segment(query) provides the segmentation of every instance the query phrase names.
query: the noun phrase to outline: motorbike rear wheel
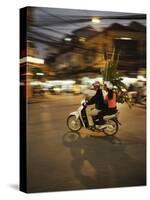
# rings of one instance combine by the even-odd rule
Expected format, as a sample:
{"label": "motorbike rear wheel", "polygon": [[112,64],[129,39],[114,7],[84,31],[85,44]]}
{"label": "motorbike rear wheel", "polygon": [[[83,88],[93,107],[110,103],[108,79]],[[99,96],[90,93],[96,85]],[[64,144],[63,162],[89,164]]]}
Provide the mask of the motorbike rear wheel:
{"label": "motorbike rear wheel", "polygon": [[110,127],[107,127],[103,129],[103,131],[107,136],[111,136],[115,135],[118,131],[119,126],[118,125],[117,121],[114,119],[110,119],[105,123],[108,125],[110,125]]}
{"label": "motorbike rear wheel", "polygon": [[70,115],[67,119],[67,125],[70,130],[76,132],[80,130],[81,128],[81,123],[79,118],[78,117],[77,119],[75,115]]}

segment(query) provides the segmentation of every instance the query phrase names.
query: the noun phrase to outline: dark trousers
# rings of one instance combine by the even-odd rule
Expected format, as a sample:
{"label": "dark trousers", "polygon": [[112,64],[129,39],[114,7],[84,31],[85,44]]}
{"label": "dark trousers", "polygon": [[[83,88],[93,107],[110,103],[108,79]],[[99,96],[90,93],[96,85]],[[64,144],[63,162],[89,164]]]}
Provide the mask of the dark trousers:
{"label": "dark trousers", "polygon": [[100,120],[99,119],[100,124],[104,124],[105,122],[103,118],[105,115],[111,115],[116,113],[117,111],[116,107],[114,108],[106,108],[102,110],[101,109],[101,113],[100,111],[98,115]]}

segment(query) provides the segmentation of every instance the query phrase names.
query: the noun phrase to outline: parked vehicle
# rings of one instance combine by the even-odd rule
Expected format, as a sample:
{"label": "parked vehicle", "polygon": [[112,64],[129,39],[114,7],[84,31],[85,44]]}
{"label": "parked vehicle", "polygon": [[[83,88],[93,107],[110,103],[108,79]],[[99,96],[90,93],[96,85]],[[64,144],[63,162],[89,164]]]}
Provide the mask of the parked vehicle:
{"label": "parked vehicle", "polygon": [[128,96],[130,97],[130,101],[132,105],[137,104],[143,105],[146,106],[146,95],[144,91],[143,93],[143,88],[138,88],[137,91],[132,91],[128,92]]}

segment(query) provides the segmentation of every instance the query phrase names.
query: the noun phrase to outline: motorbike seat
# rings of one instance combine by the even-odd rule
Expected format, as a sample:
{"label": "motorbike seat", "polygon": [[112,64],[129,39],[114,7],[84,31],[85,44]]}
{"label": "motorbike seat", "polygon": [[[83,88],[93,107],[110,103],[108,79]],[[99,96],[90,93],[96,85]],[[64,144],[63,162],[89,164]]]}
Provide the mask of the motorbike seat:
{"label": "motorbike seat", "polygon": [[108,119],[116,117],[119,113],[120,112],[116,112],[113,114],[108,114],[103,117],[103,119]]}

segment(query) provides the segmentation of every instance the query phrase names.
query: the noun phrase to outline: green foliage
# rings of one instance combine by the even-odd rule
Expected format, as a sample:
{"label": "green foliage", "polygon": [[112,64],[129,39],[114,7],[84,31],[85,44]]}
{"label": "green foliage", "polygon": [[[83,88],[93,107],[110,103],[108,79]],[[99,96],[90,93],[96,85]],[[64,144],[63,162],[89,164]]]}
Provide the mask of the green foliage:
{"label": "green foliage", "polygon": [[113,51],[112,57],[111,59],[107,61],[107,65],[102,72],[103,78],[104,81],[108,81],[112,82],[116,80],[119,81],[121,81],[121,78],[119,78],[123,75],[118,71],[117,67],[118,69],[119,55],[118,53],[116,61],[114,58],[115,58],[114,54],[115,56],[115,51]]}
{"label": "green foliage", "polygon": [[[126,86],[122,81],[124,79],[120,78],[124,75],[122,73],[118,71],[119,54],[119,52],[117,56],[115,56],[115,51],[114,49],[112,56],[112,57],[109,61],[108,59],[107,66],[101,71],[103,78],[104,83],[106,81],[108,81],[112,83],[112,85],[113,85],[117,87],[117,102],[122,103],[127,103],[130,108],[131,108],[131,105],[129,97],[126,91],[127,91],[127,87]],[[117,57],[117,59],[113,59],[116,57]]]}

